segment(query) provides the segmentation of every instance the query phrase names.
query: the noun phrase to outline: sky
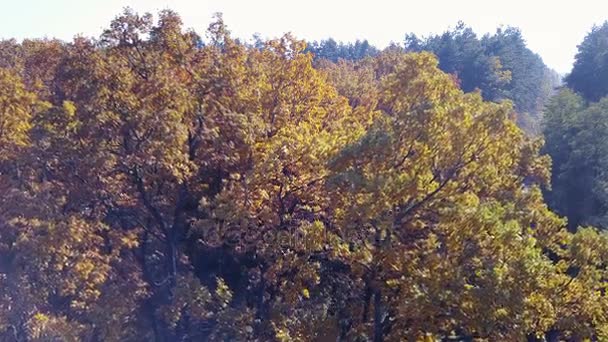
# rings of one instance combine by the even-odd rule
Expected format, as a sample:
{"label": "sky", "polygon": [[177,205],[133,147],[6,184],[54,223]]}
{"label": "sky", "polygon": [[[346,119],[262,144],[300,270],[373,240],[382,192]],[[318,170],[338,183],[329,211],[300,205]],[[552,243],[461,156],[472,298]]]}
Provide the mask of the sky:
{"label": "sky", "polygon": [[60,0],[0,0],[0,38],[58,38],[70,41],[75,35],[98,36],[114,17],[126,7],[130,7],[139,12],[157,12],[163,9],[173,9],[181,15],[186,27],[192,28],[201,33],[206,29],[214,13],[221,12],[228,27],[235,37],[250,38],[255,32],[266,38],[278,37],[289,31],[299,38],[310,40],[318,40],[330,37],[342,41],[353,41],[357,39],[367,39],[376,46],[383,47],[392,42],[402,42],[406,33],[412,32],[420,36],[443,32],[462,21],[480,35],[495,31],[498,26],[519,26],[530,48],[541,56],[548,66],[563,74],[570,72],[577,47],[594,24],[600,24],[608,19],[608,0],[512,0],[508,1],[480,0],[378,0],[369,1],[351,0],[313,0],[301,1],[279,0]]}

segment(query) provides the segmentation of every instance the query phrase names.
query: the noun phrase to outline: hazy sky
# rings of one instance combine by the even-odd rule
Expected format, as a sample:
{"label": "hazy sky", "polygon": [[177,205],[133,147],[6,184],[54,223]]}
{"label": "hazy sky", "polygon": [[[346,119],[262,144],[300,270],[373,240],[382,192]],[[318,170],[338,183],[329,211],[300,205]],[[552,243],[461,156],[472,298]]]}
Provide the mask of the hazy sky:
{"label": "hazy sky", "polygon": [[316,0],[299,1],[279,0],[52,0],[0,0],[0,38],[53,37],[69,40],[76,34],[97,36],[124,7],[129,6],[138,11],[156,11],[166,8],[174,9],[181,15],[187,27],[203,32],[209,23],[213,12],[223,12],[226,24],[236,37],[248,38],[255,33],[259,33],[264,37],[275,37],[287,32],[293,32],[297,37],[315,40],[331,37],[345,41],[365,39],[380,47],[386,46],[390,41],[401,42],[406,32],[413,32],[419,35],[442,32],[462,20],[479,34],[494,31],[499,25],[509,25],[519,27],[532,50],[540,54],[547,65],[564,74],[570,70],[577,46],[594,24],[599,24],[608,18],[608,2],[604,0],[513,0],[507,1],[477,0],[376,0],[372,1]]}

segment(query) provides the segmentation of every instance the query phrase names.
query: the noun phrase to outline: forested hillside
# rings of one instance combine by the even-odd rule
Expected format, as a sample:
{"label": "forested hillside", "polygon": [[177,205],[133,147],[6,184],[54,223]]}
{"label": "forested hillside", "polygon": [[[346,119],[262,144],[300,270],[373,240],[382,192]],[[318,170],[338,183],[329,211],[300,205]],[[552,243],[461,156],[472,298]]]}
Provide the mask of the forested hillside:
{"label": "forested hillside", "polygon": [[605,229],[607,201],[604,151],[608,151],[608,99],[595,102],[606,93],[587,92],[589,69],[603,67],[585,64],[607,54],[605,26],[593,30],[583,44],[565,88],[548,102],[543,127],[547,143],[516,125],[540,134],[522,116],[536,122],[558,79],[525,44],[519,30],[509,28],[480,38],[463,25],[442,35],[419,39],[410,35],[404,43],[380,51],[364,41],[349,45],[328,41],[308,45],[290,35],[251,44],[233,38],[219,15],[204,34],[184,29],[179,15],[166,9],[154,17],[126,10],[97,38],[79,37],[70,42],[40,39],[0,42],[0,341],[608,341],[607,267],[608,237],[590,224]]}
{"label": "forested hillside", "polygon": [[[545,65],[540,57],[528,48],[519,30],[511,27],[505,29],[499,28],[494,35],[487,34],[480,38],[461,21],[455,28],[440,35],[430,36],[422,39],[413,34],[406,34],[403,47],[396,45],[389,48],[402,49],[406,52],[430,51],[436,55],[441,70],[452,75],[462,90],[466,92],[480,91],[484,100],[496,102],[508,100],[513,102],[518,124],[523,130],[532,135],[539,135],[542,129],[542,112],[545,105],[561,82],[560,77],[556,72]],[[357,60],[377,55],[379,50],[365,41],[358,41],[353,44],[338,43],[332,39],[319,42],[313,42],[308,49],[319,59],[326,59],[336,62],[340,59],[349,60]]]}
{"label": "forested hillside", "polygon": [[553,160],[553,191],[547,191],[547,198],[553,209],[569,218],[570,227],[574,229],[580,225],[594,225],[603,229],[608,228],[608,175],[607,171],[608,142],[608,74],[608,22],[600,26],[594,27],[579,47],[573,70],[566,78],[566,86],[551,100],[546,109],[545,116],[544,134],[546,138],[546,151]]}

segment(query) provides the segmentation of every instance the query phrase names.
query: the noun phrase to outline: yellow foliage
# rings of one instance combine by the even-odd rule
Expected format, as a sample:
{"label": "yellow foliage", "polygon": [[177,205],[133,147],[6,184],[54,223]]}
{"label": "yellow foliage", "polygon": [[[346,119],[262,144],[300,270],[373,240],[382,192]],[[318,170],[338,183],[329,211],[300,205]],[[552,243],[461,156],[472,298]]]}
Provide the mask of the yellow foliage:
{"label": "yellow foliage", "polygon": [[97,40],[78,38],[71,43],[29,42],[20,47],[14,67],[0,70],[0,340],[16,329],[27,338],[43,340],[276,340],[283,341],[344,340],[433,341],[455,336],[495,341],[517,341],[555,330],[567,339],[606,338],[608,329],[606,290],[608,239],[590,227],[571,235],[562,219],[547,209],[540,189],[550,178],[548,158],[538,155],[543,143],[527,139],[511,119],[511,103],[485,103],[478,93],[463,93],[429,53],[409,54],[393,48],[365,61],[314,64],[303,43],[289,35],[251,47],[232,39],[220,17],[210,26],[205,44],[195,32],[182,30],[180,17],[170,11],[161,12],[158,20],[125,10]]}

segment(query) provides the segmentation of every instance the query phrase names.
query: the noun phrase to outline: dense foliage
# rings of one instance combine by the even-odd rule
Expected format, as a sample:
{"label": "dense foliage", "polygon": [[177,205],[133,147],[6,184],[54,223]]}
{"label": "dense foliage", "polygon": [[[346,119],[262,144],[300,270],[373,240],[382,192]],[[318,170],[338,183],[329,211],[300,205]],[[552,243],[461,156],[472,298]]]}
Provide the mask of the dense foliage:
{"label": "dense foliage", "polygon": [[368,57],[375,56],[380,52],[377,48],[373,46],[366,40],[360,41],[358,40],[354,43],[348,43],[336,42],[333,38],[327,39],[319,42],[315,41],[307,44],[305,51],[310,52],[318,59],[324,59],[336,62],[341,59],[348,60],[359,60]]}
{"label": "dense foliage", "polygon": [[606,125],[608,117],[608,85],[607,81],[608,31],[608,22],[600,26],[594,26],[579,47],[572,72],[566,78],[567,88],[562,89],[550,102],[546,108],[545,115],[544,134],[546,138],[546,152],[554,159],[552,188],[547,193],[549,203],[554,210],[568,218],[571,229],[586,224],[608,229],[608,176],[607,172],[608,132]]}
{"label": "dense foliage", "polygon": [[[515,28],[497,29],[496,33],[479,38],[472,29],[461,22],[453,30],[424,38],[420,38],[413,34],[406,35],[403,48],[409,52],[429,51],[435,54],[439,61],[439,69],[452,75],[463,91],[470,92],[479,90],[484,100],[498,102],[508,99],[514,103],[518,125],[527,132],[535,135],[541,132],[542,113],[544,106],[560,82],[560,76],[545,65],[540,57],[528,48],[519,30]],[[312,52],[316,59],[325,59],[334,62],[341,60],[357,60],[378,55],[379,50],[365,41],[358,41],[350,44],[340,43],[331,38],[323,41],[310,43],[306,50]],[[393,44],[387,50],[402,49],[397,45]]]}
{"label": "dense foliage", "polygon": [[594,26],[579,46],[572,72],[565,78],[567,85],[576,92],[581,94],[588,101],[596,102],[608,94],[608,57],[606,53],[608,50],[608,22],[600,26]]}
{"label": "dense foliage", "polygon": [[[542,142],[528,138],[514,123],[511,103],[485,102],[478,92],[464,93],[432,54],[391,49],[361,60],[314,63],[303,42],[288,36],[248,46],[231,38],[220,17],[210,26],[205,39],[183,28],[179,17],[171,11],[160,12],[158,20],[127,11],[115,19],[99,39],[78,38],[69,44],[51,40],[3,41],[0,46],[0,339],[10,341],[338,341],[469,340],[509,341],[608,339],[608,300],[606,293],[608,239],[590,227],[570,233],[564,221],[546,207],[540,188],[548,183],[550,159],[538,154]],[[575,96],[562,100],[578,112],[580,104]],[[554,116],[556,125],[569,119],[569,110]],[[490,66],[501,72],[503,62],[491,57]],[[503,47],[489,38],[485,44],[500,52]],[[603,104],[584,115],[599,117]]]}
{"label": "dense foliage", "polygon": [[553,159],[553,191],[548,192],[548,199],[553,208],[559,213],[568,217],[572,229],[584,223],[608,229],[608,175],[606,171],[608,167],[608,129],[605,124],[608,119],[608,99],[604,98],[600,101],[586,106],[583,99],[568,89],[564,89],[550,101],[545,116],[546,151]]}
{"label": "dense foliage", "polygon": [[553,89],[559,84],[559,76],[545,65],[540,57],[528,48],[519,30],[511,27],[504,29],[499,28],[494,35],[485,35],[480,39],[471,29],[460,22],[457,27],[440,35],[431,36],[422,40],[411,34],[406,36],[405,45],[407,51],[431,51],[437,55],[442,70],[456,76],[464,91],[480,90],[484,99],[489,101],[512,100],[518,115],[518,124],[525,130],[532,133],[539,133],[540,129],[541,114],[545,103],[553,93]]}
{"label": "dense foliage", "polygon": [[500,58],[489,51],[486,52],[486,46],[477,36],[472,29],[461,23],[452,31],[447,31],[442,34],[421,39],[412,34],[406,36],[405,47],[407,51],[430,51],[436,54],[439,61],[439,66],[443,71],[454,75],[465,92],[469,92],[479,89],[485,100],[496,101],[505,98],[506,87],[513,79],[512,71],[505,68]]}
{"label": "dense foliage", "polygon": [[[484,100],[498,102],[511,99],[517,113],[517,123],[524,131],[535,135],[540,133],[543,107],[554,93],[554,89],[560,84],[560,76],[545,65],[540,57],[528,48],[519,30],[515,28],[497,29],[495,34],[479,38],[471,28],[459,23],[453,30],[421,39],[412,33],[405,36],[404,49],[409,52],[428,51],[434,53],[439,61],[439,69],[452,75],[463,91],[468,92],[479,90]],[[312,52],[316,59],[325,59],[335,62],[342,60],[358,60],[378,54],[379,50],[365,41],[358,41],[353,44],[338,43],[331,38],[320,42],[314,42],[308,46],[306,51]],[[391,45],[388,50],[401,49],[396,45]]]}

